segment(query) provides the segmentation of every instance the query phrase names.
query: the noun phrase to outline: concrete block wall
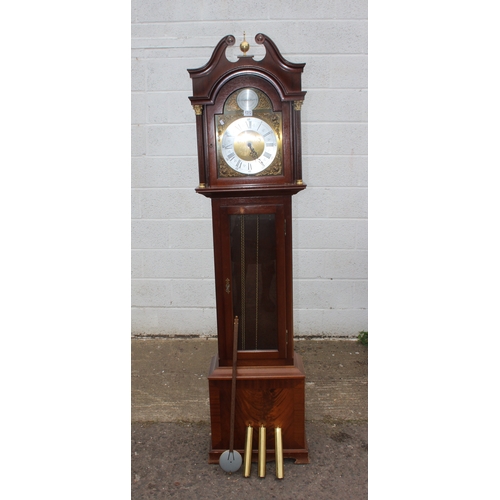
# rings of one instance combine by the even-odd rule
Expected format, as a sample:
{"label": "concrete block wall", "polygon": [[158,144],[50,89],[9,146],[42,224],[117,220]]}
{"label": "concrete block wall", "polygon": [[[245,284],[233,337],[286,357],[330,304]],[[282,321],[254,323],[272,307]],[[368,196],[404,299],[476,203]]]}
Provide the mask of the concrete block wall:
{"label": "concrete block wall", "polygon": [[309,188],[293,197],[294,285],[295,336],[355,336],[367,326],[367,0],[313,0],[309,2],[255,1],[250,8],[238,1],[192,0],[184,3],[161,0],[132,0],[132,333],[154,335],[216,335],[213,255],[210,201],[193,191],[198,184],[195,115],[188,99],[192,89],[187,69],[200,67],[207,62],[215,46],[224,35],[233,34],[237,40],[234,50],[226,55],[234,60],[244,30],[256,59],[263,57],[263,49],[252,40],[261,31],[271,37],[285,57],[292,62],[306,62],[302,86],[307,93],[303,108],[303,177]]}

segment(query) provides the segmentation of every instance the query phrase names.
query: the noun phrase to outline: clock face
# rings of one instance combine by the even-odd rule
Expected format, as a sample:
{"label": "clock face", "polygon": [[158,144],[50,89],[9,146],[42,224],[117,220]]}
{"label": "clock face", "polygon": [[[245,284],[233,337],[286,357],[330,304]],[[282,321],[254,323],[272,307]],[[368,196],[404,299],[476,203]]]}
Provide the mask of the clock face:
{"label": "clock face", "polygon": [[246,117],[235,120],[228,126],[223,135],[221,141],[221,149],[222,155],[228,166],[235,171],[245,175],[254,175],[263,171],[269,167],[275,158],[278,150],[278,141],[275,133],[269,124],[260,118],[254,117]]}

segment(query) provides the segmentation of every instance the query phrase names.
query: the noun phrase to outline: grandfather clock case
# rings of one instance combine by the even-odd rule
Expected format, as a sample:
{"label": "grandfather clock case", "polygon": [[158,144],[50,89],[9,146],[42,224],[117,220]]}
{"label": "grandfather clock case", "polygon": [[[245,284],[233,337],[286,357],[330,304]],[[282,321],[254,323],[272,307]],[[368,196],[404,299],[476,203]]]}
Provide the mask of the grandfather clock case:
{"label": "grandfather clock case", "polygon": [[[301,145],[301,107],[306,93],[301,88],[301,77],[305,64],[286,61],[270,38],[258,33],[254,40],[265,47],[265,56],[259,62],[247,53],[249,45],[244,39],[240,46],[242,53],[234,63],[227,59],[225,50],[236,42],[231,34],[219,42],[207,64],[201,68],[188,70],[193,83],[193,95],[189,98],[196,114],[199,182],[196,192],[211,199],[212,213],[218,344],[218,351],[211,361],[208,375],[211,425],[209,463],[218,463],[219,457],[229,446],[234,317],[239,319],[237,347],[237,374],[234,428],[234,449],[243,453],[247,426],[266,428],[266,460],[275,460],[274,440],[276,426],[281,429],[284,458],[293,458],[298,463],[309,463],[305,429],[305,372],[300,355],[294,352],[292,261],[292,196],[306,188],[302,178]],[[258,451],[258,433],[253,433],[252,458],[256,462]]]}

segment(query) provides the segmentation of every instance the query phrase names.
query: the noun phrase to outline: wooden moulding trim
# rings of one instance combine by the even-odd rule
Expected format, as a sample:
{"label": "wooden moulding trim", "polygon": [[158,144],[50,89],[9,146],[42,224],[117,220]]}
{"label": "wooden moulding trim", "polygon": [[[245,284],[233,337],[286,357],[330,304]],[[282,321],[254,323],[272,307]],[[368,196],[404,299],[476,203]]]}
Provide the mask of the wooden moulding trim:
{"label": "wooden moulding trim", "polygon": [[209,70],[219,62],[221,58],[224,54],[227,47],[234,45],[235,41],[235,37],[232,35],[227,35],[220,40],[214,50],[211,57],[207,63],[203,66],[199,68],[189,69],[187,70],[192,78],[198,78],[209,72]]}
{"label": "wooden moulding trim", "polygon": [[279,50],[273,41],[269,37],[262,33],[258,33],[255,38],[255,41],[259,44],[263,44],[266,49],[266,55],[264,58],[272,56],[279,62],[280,66],[287,70],[302,73],[305,63],[294,63],[289,61],[284,58]]}
{"label": "wooden moulding trim", "polygon": [[[305,375],[302,358],[299,354],[294,353],[294,365],[268,366],[237,366],[237,376],[238,380],[267,379],[290,379],[305,380]],[[230,380],[232,376],[232,366],[226,366],[223,367],[219,366],[217,356],[214,356],[211,361],[209,372],[208,380]]]}
{"label": "wooden moulding trim", "polygon": [[237,197],[250,196],[257,194],[264,195],[293,195],[306,188],[307,184],[291,184],[289,185],[281,185],[267,186],[263,185],[257,186],[227,187],[213,187],[195,188],[196,192],[210,198],[224,197],[233,196]]}
{"label": "wooden moulding trim", "polygon": [[272,40],[264,34],[260,33],[255,36],[255,41],[265,46],[266,54],[262,60],[256,62],[252,56],[238,58],[236,62],[229,61],[225,56],[225,52],[228,47],[234,45],[236,38],[232,35],[228,35],[221,39],[214,50],[209,61],[203,67],[188,70],[193,83],[193,96],[188,97],[193,104],[213,104],[213,92],[220,85],[221,81],[231,78],[233,73],[253,72],[268,76],[274,81],[279,83],[282,89],[285,100],[303,100],[306,92],[301,90],[301,76],[305,63],[292,63],[284,58]]}
{"label": "wooden moulding trim", "polygon": [[[244,380],[267,379],[288,379],[305,379],[305,373],[300,372],[296,367],[285,366],[279,367],[237,367],[237,378],[239,381]],[[208,380],[219,380],[224,379],[231,380],[232,374],[232,367],[218,367],[208,376]]]}

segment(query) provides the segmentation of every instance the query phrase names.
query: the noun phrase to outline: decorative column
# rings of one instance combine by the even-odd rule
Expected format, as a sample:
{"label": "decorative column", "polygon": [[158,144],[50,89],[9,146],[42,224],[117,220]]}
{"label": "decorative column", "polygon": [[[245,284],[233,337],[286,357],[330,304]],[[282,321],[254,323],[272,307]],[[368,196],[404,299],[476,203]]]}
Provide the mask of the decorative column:
{"label": "decorative column", "polygon": [[298,100],[293,102],[293,110],[292,114],[293,120],[294,142],[295,147],[294,152],[294,173],[295,183],[299,185],[303,185],[302,174],[302,163],[301,140],[301,118],[300,114],[303,100]]}
{"label": "decorative column", "polygon": [[[206,188],[206,174],[204,161],[205,155],[203,150],[204,146],[204,142],[198,140],[197,144],[198,146],[198,156],[199,178],[199,188]],[[204,137],[203,116],[203,105],[193,105],[194,110],[196,115],[196,119],[197,137]]]}

